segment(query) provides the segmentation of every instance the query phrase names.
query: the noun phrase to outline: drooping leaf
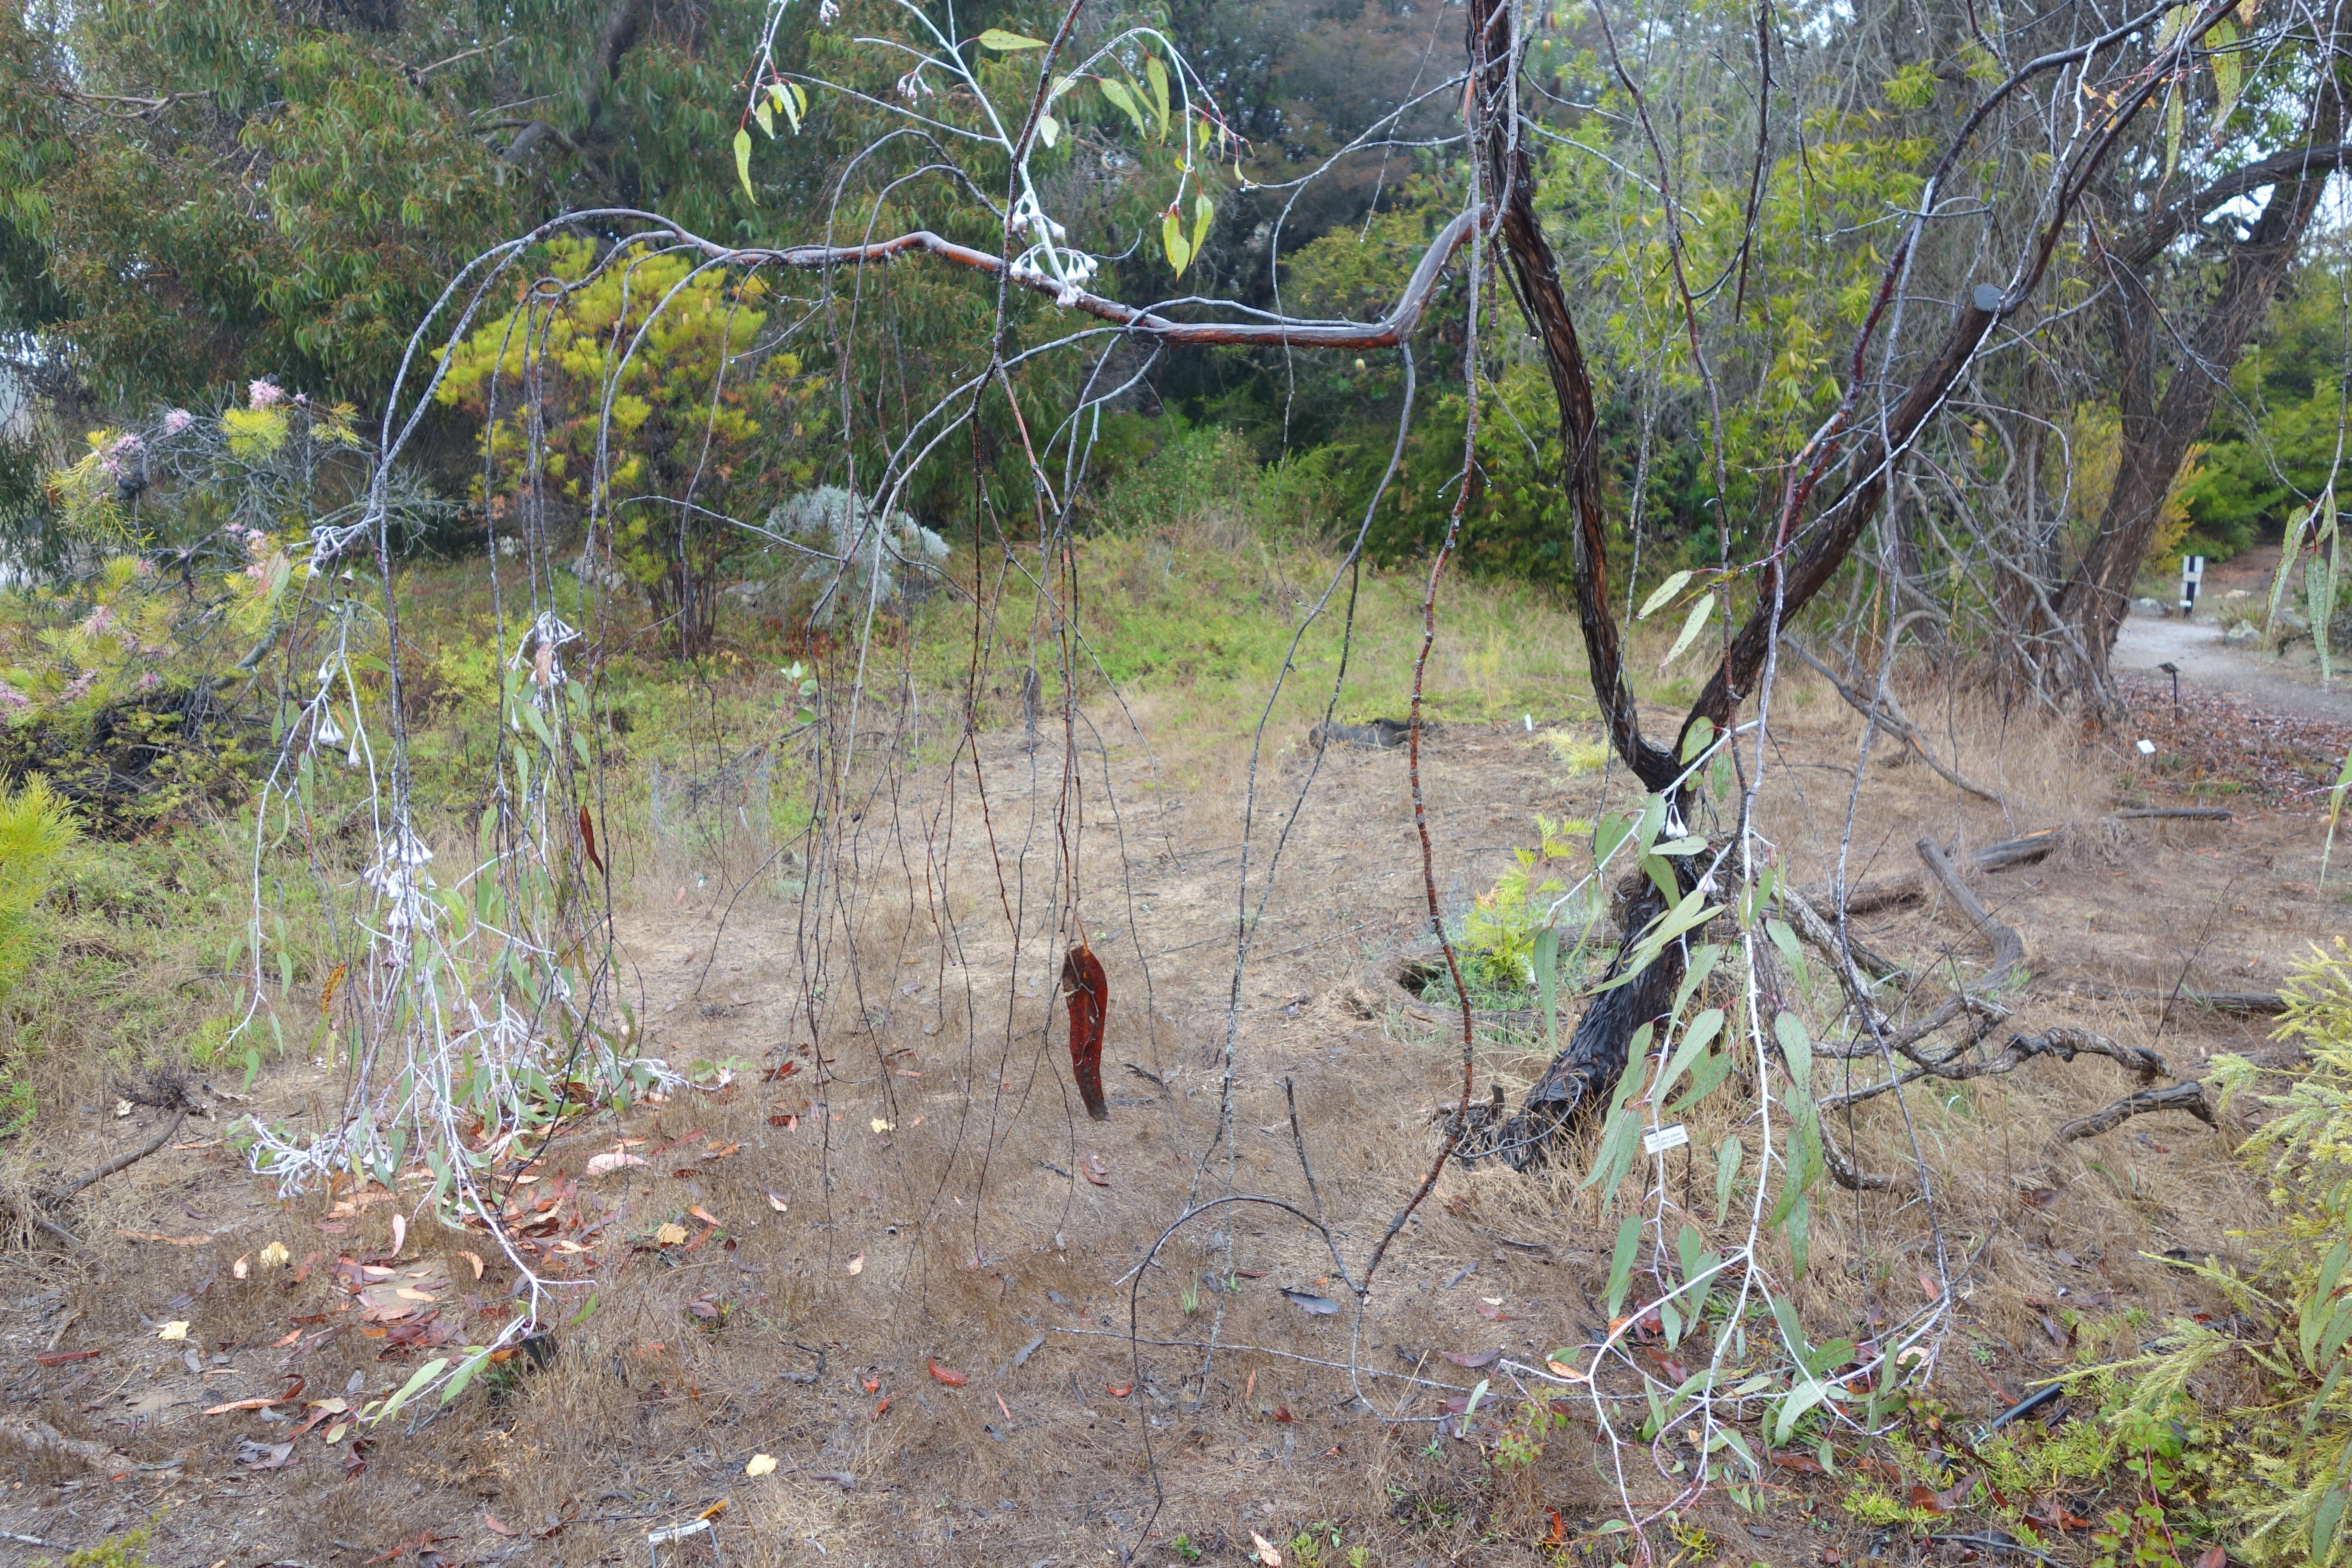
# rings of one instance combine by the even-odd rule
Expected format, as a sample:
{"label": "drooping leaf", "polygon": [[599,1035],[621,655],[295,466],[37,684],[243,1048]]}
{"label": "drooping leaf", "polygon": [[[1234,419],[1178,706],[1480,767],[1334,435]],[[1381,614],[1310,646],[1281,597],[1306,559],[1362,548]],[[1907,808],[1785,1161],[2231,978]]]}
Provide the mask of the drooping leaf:
{"label": "drooping leaf", "polygon": [[381,1424],[390,1419],[404,1404],[434,1381],[448,1365],[448,1358],[437,1357],[421,1365],[404,1386],[393,1395],[374,1415],[372,1424]]}
{"label": "drooping leaf", "polygon": [[1031,49],[1041,49],[1046,47],[1045,40],[1016,34],[1000,28],[991,27],[980,34],[978,40],[984,47],[1002,52],[1013,52]]}
{"label": "drooping leaf", "polygon": [[1679,658],[1695,640],[1714,612],[1717,600],[1711,595],[1695,602],[1673,646],[1658,666],[1661,670]]}
{"label": "drooping leaf", "polygon": [[1147,79],[1159,117],[1159,137],[1164,142],[1172,117],[1168,79],[1164,67],[1156,55],[1147,55],[1145,58]]}
{"label": "drooping leaf", "polygon": [[1668,576],[1643,604],[1637,615],[1636,619],[1646,619],[1655,611],[1676,595],[1694,575],[1691,570],[1680,570]]}
{"label": "drooping leaf", "polygon": [[1184,235],[1181,217],[1173,211],[1163,216],[1162,234],[1164,248],[1171,268],[1178,277],[1181,276],[1192,256],[1192,248]]}
{"label": "drooping leaf", "polygon": [[1622,1222],[1615,1240],[1605,1297],[1605,1311],[1612,1320],[1618,1316],[1630,1283],[1642,1231],[1642,1218],[1637,1215],[1629,1215]]}
{"label": "drooping leaf", "polygon": [[2216,23],[2208,36],[2210,62],[2216,81],[2218,99],[2212,120],[2212,135],[2217,140],[2221,136],[2239,100],[2242,83],[2242,63],[2235,50],[2237,33],[2235,26],[2226,18]]}
{"label": "drooping leaf", "polygon": [[1739,1138],[1735,1135],[1726,1139],[1717,1150],[1717,1190],[1718,1224],[1727,1216],[1734,1185],[1744,1158],[1744,1145]]}
{"label": "drooping leaf", "polygon": [[733,141],[734,157],[740,182],[747,197],[756,205],[758,199],[749,176],[750,163],[752,144],[748,128],[739,128]]}
{"label": "drooping leaf", "polygon": [[1105,79],[1100,84],[1106,98],[1129,116],[1139,135],[1148,133],[1148,126],[1143,110],[1128,85],[1116,79]]}

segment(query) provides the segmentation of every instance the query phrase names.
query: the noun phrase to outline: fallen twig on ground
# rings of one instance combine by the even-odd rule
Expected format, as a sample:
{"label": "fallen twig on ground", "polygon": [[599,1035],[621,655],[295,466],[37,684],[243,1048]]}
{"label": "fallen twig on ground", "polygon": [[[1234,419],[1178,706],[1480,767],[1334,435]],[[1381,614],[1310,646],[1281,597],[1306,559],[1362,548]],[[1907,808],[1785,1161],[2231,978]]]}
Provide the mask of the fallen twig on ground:
{"label": "fallen twig on ground", "polygon": [[2133,1116],[2164,1110],[2185,1110],[2218,1131],[2219,1123],[2203,1083],[2191,1079],[2158,1089],[2144,1089],[2088,1115],[2063,1124],[2055,1134],[2058,1142],[2067,1142],[2108,1131]]}

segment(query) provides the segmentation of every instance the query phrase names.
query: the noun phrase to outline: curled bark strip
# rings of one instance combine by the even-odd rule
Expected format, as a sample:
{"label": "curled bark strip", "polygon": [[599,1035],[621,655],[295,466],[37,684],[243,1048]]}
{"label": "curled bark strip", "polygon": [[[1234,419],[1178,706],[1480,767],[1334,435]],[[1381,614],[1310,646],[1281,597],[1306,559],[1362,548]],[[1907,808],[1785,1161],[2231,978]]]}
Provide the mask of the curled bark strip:
{"label": "curled bark strip", "polygon": [[1820,1099],[1818,1107],[1825,1111],[1857,1104],[1928,1077],[1949,1080],[2006,1075],[2034,1057],[2053,1056],[2070,1063],[2079,1052],[2105,1056],[2150,1080],[2169,1074],[2163,1058],[2153,1051],[2127,1046],[2085,1030],[2060,1026],[2037,1034],[2017,1033],[1997,1057],[1961,1058],[1966,1043],[1943,1058],[1930,1059],[1907,1051],[1904,1053],[1917,1064],[1914,1069],[1889,1079]]}
{"label": "curled bark strip", "polygon": [[[1906,1173],[1873,1173],[1861,1170],[1838,1142],[1827,1123],[1823,1121],[1819,1128],[1824,1168],[1839,1184],[1852,1191],[1909,1191],[1917,1185],[1916,1179]],[[1826,1109],[1830,1102],[1822,1101]]]}
{"label": "curled bark strip", "polygon": [[1102,965],[1083,942],[1069,950],[1061,974],[1061,985],[1066,992],[1074,1078],[1090,1117],[1098,1122],[1109,1120],[1101,1075],[1104,1030],[1108,1006],[1108,983]]}
{"label": "curled bark strip", "polygon": [[2058,1142],[2066,1142],[2106,1132],[2133,1116],[2164,1110],[2184,1110],[2218,1131],[2219,1123],[2203,1084],[2196,1080],[2187,1080],[2158,1089],[2143,1089],[2095,1112],[2063,1124],[2055,1134]]}
{"label": "curled bark strip", "polygon": [[1998,921],[1962,880],[1951,862],[1930,838],[1922,837],[1915,847],[1923,863],[1958,906],[1992,949],[1994,963],[1980,984],[1985,989],[1996,988],[2024,958],[2023,942],[2014,930]]}
{"label": "curled bark strip", "polygon": [[1801,644],[1791,639],[1785,644],[1811,669],[1832,686],[1838,695],[1857,711],[1895,733],[1938,774],[1962,791],[1996,805],[2006,805],[2004,798],[1996,792],[1969,781],[1941,763],[1916,727],[1901,710],[1890,691],[1883,706],[1877,706],[1852,688]]}
{"label": "curled bark strip", "polygon": [[2170,1074],[2164,1058],[2146,1047],[2129,1047],[2091,1031],[2070,1027],[2055,1027],[2036,1036],[2020,1034],[2012,1037],[2012,1047],[2026,1047],[2031,1054],[2052,1054],[2070,1062],[2077,1052],[2105,1056],[2138,1074],[2147,1082]]}

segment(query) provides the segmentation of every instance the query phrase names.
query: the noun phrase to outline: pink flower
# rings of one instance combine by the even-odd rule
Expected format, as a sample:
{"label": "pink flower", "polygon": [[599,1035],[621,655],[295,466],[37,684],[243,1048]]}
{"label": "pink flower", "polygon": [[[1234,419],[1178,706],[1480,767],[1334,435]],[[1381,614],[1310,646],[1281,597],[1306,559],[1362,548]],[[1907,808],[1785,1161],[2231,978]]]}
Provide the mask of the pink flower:
{"label": "pink flower", "polygon": [[125,433],[110,445],[109,451],[119,456],[135,455],[143,449],[143,443],[136,433]]}
{"label": "pink flower", "polygon": [[133,568],[135,574],[141,576],[152,576],[157,573],[157,565],[152,558],[141,557],[136,562]]}
{"label": "pink flower", "polygon": [[162,684],[160,676],[152,670],[141,675],[136,684],[138,689],[142,692],[149,692],[157,689]]}
{"label": "pink flower", "polygon": [[193,422],[193,416],[187,409],[175,407],[167,413],[163,422],[164,431],[171,435],[177,435],[186,430]]}
{"label": "pink flower", "polygon": [[264,410],[283,401],[287,394],[273,382],[266,377],[249,382],[248,392],[248,407],[254,411]]}
{"label": "pink flower", "polygon": [[29,700],[5,682],[0,682],[0,710],[14,710],[30,706]]}
{"label": "pink flower", "polygon": [[95,608],[79,626],[82,635],[94,637],[102,633],[110,626],[113,618],[113,612],[110,605],[102,604]]}

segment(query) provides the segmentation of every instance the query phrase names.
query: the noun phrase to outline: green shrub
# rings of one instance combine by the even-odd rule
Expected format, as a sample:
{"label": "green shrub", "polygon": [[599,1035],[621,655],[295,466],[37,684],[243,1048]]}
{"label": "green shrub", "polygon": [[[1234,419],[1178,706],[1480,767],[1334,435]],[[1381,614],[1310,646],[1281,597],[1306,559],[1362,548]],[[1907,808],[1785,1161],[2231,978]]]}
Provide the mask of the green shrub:
{"label": "green shrub", "polygon": [[44,1560],[37,1568],[152,1568],[145,1550],[152,1536],[152,1521],[116,1536],[109,1537],[96,1545],[71,1552],[59,1565],[52,1560]]}
{"label": "green shrub", "polygon": [[15,791],[0,788],[0,1001],[5,1001],[11,987],[43,945],[43,934],[35,909],[58,874],[79,833],[71,813],[42,779],[34,776]]}
{"label": "green shrub", "polygon": [[[2109,1416],[2120,1451],[2133,1451],[2144,1499],[2139,1511],[2179,1510],[2195,1491],[2206,1519],[2227,1519],[2240,1531],[2231,1560],[2254,1563],[2339,1563],[2352,1557],[2352,1533],[2342,1528],[2352,1494],[2352,1299],[2341,1291],[2352,1279],[2352,949],[2339,937],[2331,949],[2314,948],[2283,988],[2288,1005],[2274,1037],[2300,1041],[2308,1055],[2284,1094],[2260,1097],[2273,1115],[2242,1145],[2241,1155],[2267,1171],[2279,1216],[2261,1261],[2249,1276],[2217,1268],[2207,1276],[2255,1326],[2242,1334],[2189,1320],[2176,1320],[2145,1354],[2112,1369],[2126,1374],[2127,1401]],[[2262,1397],[2229,1411],[2194,1456],[2169,1451],[2185,1429],[2181,1415],[2202,1373],[2228,1363],[2257,1381]],[[2216,1058],[2223,1106],[2253,1089],[2264,1071],[2244,1057]],[[2106,1534],[2146,1541],[2159,1531],[2136,1516],[2128,1531],[2111,1515]],[[2168,1484],[2191,1468],[2206,1471],[2203,1486]]]}

